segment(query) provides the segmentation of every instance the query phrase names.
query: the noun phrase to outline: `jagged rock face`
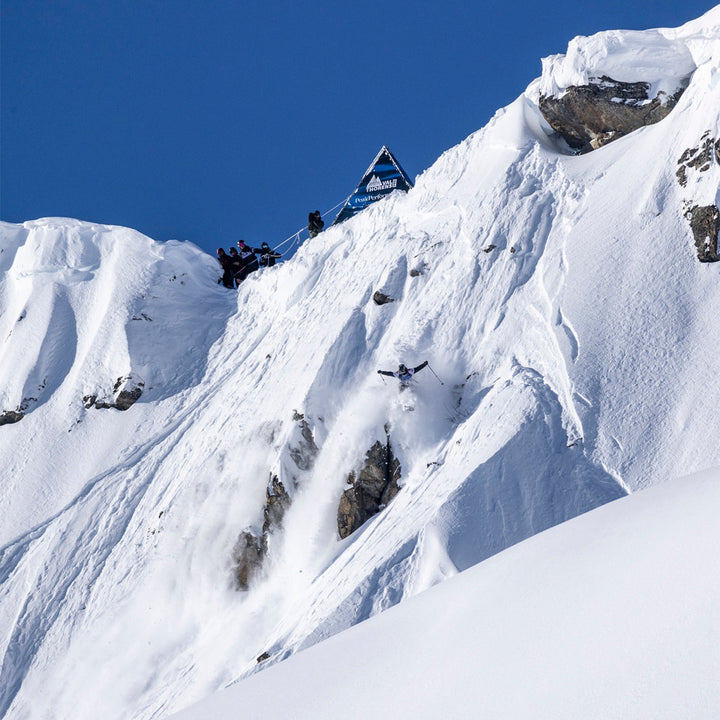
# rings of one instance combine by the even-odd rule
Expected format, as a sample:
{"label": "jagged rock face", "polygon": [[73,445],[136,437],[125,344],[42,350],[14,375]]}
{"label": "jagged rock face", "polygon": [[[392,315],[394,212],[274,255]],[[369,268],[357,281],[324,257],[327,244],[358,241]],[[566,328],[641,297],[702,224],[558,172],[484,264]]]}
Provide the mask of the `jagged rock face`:
{"label": "jagged rock face", "polygon": [[273,475],[269,484],[266,490],[266,504],[264,512],[263,536],[265,536],[275,528],[280,528],[285,514],[291,505],[291,499],[283,484],[276,475]]}
{"label": "jagged rock face", "polygon": [[[0,412],[0,426],[8,424],[12,424],[20,421],[25,416],[26,412],[31,405],[37,402],[37,398],[33,397],[25,397],[14,411],[8,411]],[[40,389],[44,388],[43,384]]]}
{"label": "jagged rock face", "polygon": [[97,395],[87,395],[83,396],[83,403],[86,408],[106,409],[113,408],[123,411],[128,409],[141,397],[145,383],[136,376],[130,375],[118,377],[113,386],[114,401],[98,400]]}
{"label": "jagged rock face", "polygon": [[688,169],[694,169],[700,172],[705,172],[710,169],[713,162],[713,154],[719,163],[720,161],[720,139],[716,140],[710,136],[710,132],[706,132],[701,140],[701,144],[695,148],[689,148],[685,150],[678,161],[678,167],[676,174],[679,184],[683,187],[687,187],[688,175]]}
{"label": "jagged rock face", "polygon": [[656,123],[666,117],[674,108],[684,89],[680,88],[672,97],[661,93],[653,99],[649,97],[650,84],[645,82],[624,83],[604,76],[585,86],[569,86],[562,97],[540,96],[539,109],[551,127],[563,137],[570,146],[583,152],[589,152],[644,126]]}
{"label": "jagged rock face", "polygon": [[298,444],[294,447],[290,448],[290,455],[299,470],[303,471],[307,471],[311,469],[318,453],[318,449],[314,439],[312,431],[303,415],[294,410],[293,419],[299,423],[301,434],[301,438]]}
{"label": "jagged rock face", "polygon": [[399,491],[399,482],[401,475],[400,463],[393,455],[389,437],[384,445],[379,439],[367,452],[364,466],[357,475],[353,472],[348,477],[349,488],[342,494],[338,510],[338,529],[341,539],[348,536],[389,503]]}
{"label": "jagged rock face", "polygon": [[696,205],[689,209],[685,214],[689,221],[693,233],[698,259],[702,262],[715,262],[720,260],[717,251],[717,247],[720,213],[715,205],[701,206]]}
{"label": "jagged rock face", "polygon": [[[685,215],[690,225],[693,235],[698,259],[702,262],[715,262],[720,260],[717,246],[720,227],[718,208],[714,205],[707,205],[703,206],[687,201]],[[716,139],[712,136],[710,131],[706,131],[696,147],[686,149],[679,158],[676,174],[677,180],[681,187],[686,188],[692,174],[707,173],[716,161],[720,164],[720,139]]]}
{"label": "jagged rock face", "polygon": [[0,416],[0,426],[8,424],[12,424],[20,421],[24,416],[24,412],[8,411],[4,411]]}
{"label": "jagged rock face", "polygon": [[142,394],[145,382],[132,375],[128,375],[117,379],[113,389],[115,396],[115,407],[119,410],[126,410],[134,404],[139,399]]}
{"label": "jagged rock face", "polygon": [[[270,548],[270,538],[273,533],[281,529],[285,515],[292,503],[292,499],[285,486],[276,473],[271,473],[266,490],[266,501],[263,513],[262,534],[257,534],[249,528],[242,532],[234,548],[232,558],[234,569],[235,586],[239,590],[248,590],[253,580],[259,575]],[[300,439],[288,448],[289,455],[299,470],[306,471],[311,469],[319,451],[311,429],[303,414],[294,411],[293,420],[298,423]],[[298,480],[294,473],[289,478],[293,486],[297,486]]]}

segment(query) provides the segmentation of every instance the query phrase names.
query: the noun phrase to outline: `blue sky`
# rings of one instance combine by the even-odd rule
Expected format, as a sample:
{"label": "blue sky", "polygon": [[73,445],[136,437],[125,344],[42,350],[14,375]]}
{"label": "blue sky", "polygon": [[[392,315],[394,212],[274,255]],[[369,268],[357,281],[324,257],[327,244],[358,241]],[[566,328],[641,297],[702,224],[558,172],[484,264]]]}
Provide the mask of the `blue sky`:
{"label": "blue sky", "polygon": [[677,26],[709,10],[715,3],[695,0],[607,0],[597,3],[557,0],[553,3],[392,0],[349,3],[324,1],[158,0],[0,0],[0,218],[14,223],[46,216],[63,216],[135,228],[158,240],[191,240],[209,252],[243,238],[253,244],[278,244],[306,225],[309,210],[326,211],[350,194],[380,147],[388,144],[412,179],[433,163],[441,153],[484,125],[497,109],[513,101],[541,71],[541,57],[564,52],[571,38],[609,29],[641,29]]}

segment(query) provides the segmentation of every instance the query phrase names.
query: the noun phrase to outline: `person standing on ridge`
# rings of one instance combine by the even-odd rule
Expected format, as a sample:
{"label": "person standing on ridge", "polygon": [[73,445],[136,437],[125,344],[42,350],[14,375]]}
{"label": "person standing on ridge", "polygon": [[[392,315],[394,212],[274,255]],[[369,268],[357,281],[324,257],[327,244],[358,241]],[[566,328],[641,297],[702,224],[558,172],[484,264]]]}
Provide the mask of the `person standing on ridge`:
{"label": "person standing on ridge", "polygon": [[263,242],[260,248],[254,248],[253,252],[260,255],[259,262],[259,267],[271,267],[275,265],[275,260],[281,257],[281,254],[272,250],[266,242]]}
{"label": "person standing on ridge", "polygon": [[243,264],[236,248],[232,247],[229,250],[231,261],[231,270],[234,278],[238,287],[239,287],[240,283],[239,275],[240,275],[243,265]]}
{"label": "person standing on ridge", "polygon": [[243,239],[237,242],[238,250],[241,266],[237,278],[238,286],[252,272],[256,271],[259,266],[258,261],[252,248],[245,243]]}
{"label": "person standing on ridge", "polygon": [[400,364],[397,371],[389,371],[377,370],[378,374],[394,377],[400,380],[400,389],[401,391],[408,387],[412,381],[414,375],[428,365],[428,361],[425,361],[414,368],[407,368],[404,364]]}
{"label": "person standing on ridge", "polygon": [[309,213],[308,229],[310,238],[314,238],[321,232],[324,227],[324,222],[321,215],[320,211],[316,209],[316,211]]}
{"label": "person standing on ridge", "polygon": [[233,280],[232,263],[231,257],[226,254],[224,248],[218,248],[217,251],[218,260],[220,263],[223,270],[223,274],[222,278],[218,280],[218,284],[222,282],[223,286],[227,288],[234,288]]}

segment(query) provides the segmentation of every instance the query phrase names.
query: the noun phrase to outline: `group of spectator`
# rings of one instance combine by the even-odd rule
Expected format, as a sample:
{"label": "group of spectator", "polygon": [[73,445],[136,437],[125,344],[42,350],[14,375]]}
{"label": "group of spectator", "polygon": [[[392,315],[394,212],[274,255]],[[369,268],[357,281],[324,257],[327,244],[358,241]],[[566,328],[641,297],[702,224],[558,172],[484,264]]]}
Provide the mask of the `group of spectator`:
{"label": "group of spectator", "polygon": [[[228,288],[239,287],[249,274],[262,267],[272,267],[281,254],[271,249],[267,243],[263,242],[260,248],[252,248],[241,239],[237,244],[237,248],[231,248],[227,254],[223,248],[217,248],[218,259],[222,267],[223,275],[218,281]],[[322,231],[324,224],[320,211],[310,212],[308,218],[308,229],[310,237],[314,238]]]}
{"label": "group of spectator", "polygon": [[257,270],[261,267],[272,267],[281,254],[271,249],[267,243],[263,242],[260,248],[252,248],[241,239],[237,244],[237,248],[230,248],[228,255],[222,247],[217,249],[218,259],[223,270],[223,277],[218,281],[228,288],[239,287],[249,274]]}

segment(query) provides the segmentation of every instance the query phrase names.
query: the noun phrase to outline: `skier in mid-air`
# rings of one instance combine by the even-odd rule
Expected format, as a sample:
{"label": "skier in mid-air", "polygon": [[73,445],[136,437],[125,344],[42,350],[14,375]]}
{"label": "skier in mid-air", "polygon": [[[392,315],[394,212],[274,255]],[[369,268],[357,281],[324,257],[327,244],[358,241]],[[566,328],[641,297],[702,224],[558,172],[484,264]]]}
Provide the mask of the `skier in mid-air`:
{"label": "skier in mid-air", "polygon": [[400,389],[401,391],[408,387],[412,381],[414,375],[428,365],[428,361],[425,361],[414,368],[407,368],[404,364],[400,364],[397,371],[389,371],[377,370],[378,374],[395,377],[400,381]]}

